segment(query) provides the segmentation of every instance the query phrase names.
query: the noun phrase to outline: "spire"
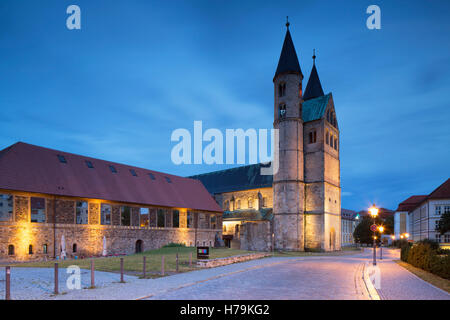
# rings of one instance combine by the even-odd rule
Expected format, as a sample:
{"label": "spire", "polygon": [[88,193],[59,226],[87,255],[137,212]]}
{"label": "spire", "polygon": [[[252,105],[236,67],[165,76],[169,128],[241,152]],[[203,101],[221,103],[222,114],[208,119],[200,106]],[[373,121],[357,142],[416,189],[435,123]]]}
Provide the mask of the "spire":
{"label": "spire", "polygon": [[289,28],[290,24],[287,19],[286,26],[287,30],[286,33],[283,46],[275,76],[276,77],[282,73],[297,73],[303,76],[299,63],[293,42],[290,33]]}
{"label": "spire", "polygon": [[315,50],[314,48],[313,59],[313,65],[309,79],[304,93],[303,98],[304,101],[322,96],[324,95],[324,94],[320,81],[315,64],[316,55],[315,54]]}

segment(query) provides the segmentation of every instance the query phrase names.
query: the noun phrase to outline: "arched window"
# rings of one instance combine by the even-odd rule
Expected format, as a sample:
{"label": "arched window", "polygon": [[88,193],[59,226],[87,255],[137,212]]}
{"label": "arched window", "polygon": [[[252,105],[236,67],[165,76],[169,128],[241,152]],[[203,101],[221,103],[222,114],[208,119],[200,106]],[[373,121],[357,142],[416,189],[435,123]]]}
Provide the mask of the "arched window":
{"label": "arched window", "polygon": [[278,95],[279,97],[283,97],[285,95],[286,89],[286,83],[280,83],[278,89]]}
{"label": "arched window", "polygon": [[28,249],[30,255],[33,254],[33,247],[30,243],[29,247],[29,251]]}
{"label": "arched window", "polygon": [[330,145],[333,149],[333,139],[334,139],[332,134],[331,136],[330,134]]}
{"label": "arched window", "polygon": [[337,150],[337,138],[335,138],[334,141],[334,149]]}
{"label": "arched window", "polygon": [[72,250],[73,248],[73,253],[76,253],[77,251],[77,244],[75,243],[74,242],[73,246]]}
{"label": "arched window", "polygon": [[285,104],[281,104],[279,107],[279,117],[280,119],[285,118],[286,114],[286,106]]}
{"label": "arched window", "polygon": [[43,253],[46,254],[48,253],[48,246],[49,245],[45,244],[43,246]]}
{"label": "arched window", "polygon": [[327,130],[326,135],[326,144],[329,144],[329,134]]}
{"label": "arched window", "polygon": [[13,255],[15,254],[15,250],[14,245],[9,245],[8,248],[8,255]]}

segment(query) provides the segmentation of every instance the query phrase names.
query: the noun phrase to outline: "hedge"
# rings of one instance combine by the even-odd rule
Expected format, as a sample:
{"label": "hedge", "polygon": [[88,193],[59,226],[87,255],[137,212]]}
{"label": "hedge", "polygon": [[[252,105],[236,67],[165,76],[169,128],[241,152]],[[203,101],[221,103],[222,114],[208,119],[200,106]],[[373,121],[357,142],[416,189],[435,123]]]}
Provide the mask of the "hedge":
{"label": "hedge", "polygon": [[401,260],[406,262],[416,267],[432,273],[446,279],[450,279],[450,255],[443,251],[429,240],[425,240],[414,244],[411,248],[410,244],[402,246],[401,251]]}

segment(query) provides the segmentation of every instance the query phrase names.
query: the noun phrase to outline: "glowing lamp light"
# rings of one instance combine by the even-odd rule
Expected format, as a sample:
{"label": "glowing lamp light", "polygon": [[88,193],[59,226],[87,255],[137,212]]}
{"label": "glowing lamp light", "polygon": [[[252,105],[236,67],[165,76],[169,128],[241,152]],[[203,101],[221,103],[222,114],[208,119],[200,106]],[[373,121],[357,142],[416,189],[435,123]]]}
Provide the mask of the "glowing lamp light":
{"label": "glowing lamp light", "polygon": [[369,212],[371,216],[375,218],[378,214],[379,210],[375,205],[374,203],[373,205],[370,209],[369,207]]}
{"label": "glowing lamp light", "polygon": [[405,233],[405,238],[409,238],[409,234],[407,233]]}
{"label": "glowing lamp light", "polygon": [[383,233],[384,229],[384,227],[383,226],[379,226],[378,229],[380,233]]}
{"label": "glowing lamp light", "polygon": [[391,236],[392,240],[395,240],[395,235],[393,235]]}

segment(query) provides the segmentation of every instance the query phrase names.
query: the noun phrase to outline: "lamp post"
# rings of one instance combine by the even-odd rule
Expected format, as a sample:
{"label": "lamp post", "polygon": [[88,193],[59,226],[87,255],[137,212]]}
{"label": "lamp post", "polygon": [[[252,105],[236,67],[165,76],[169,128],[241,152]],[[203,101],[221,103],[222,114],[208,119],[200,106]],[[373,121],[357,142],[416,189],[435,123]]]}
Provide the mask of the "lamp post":
{"label": "lamp post", "polygon": [[382,244],[382,239],[381,237],[384,230],[384,227],[383,226],[379,226],[378,229],[380,233],[380,241],[381,239],[380,246],[380,260],[382,260],[382,248],[383,242]]}
{"label": "lamp post", "polygon": [[[376,263],[376,238],[375,233],[376,229],[374,229],[373,232],[373,264],[375,267]],[[375,220],[378,214],[378,208],[377,208],[374,203],[373,205],[369,210],[369,212],[373,219],[375,225]]]}

